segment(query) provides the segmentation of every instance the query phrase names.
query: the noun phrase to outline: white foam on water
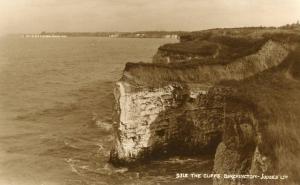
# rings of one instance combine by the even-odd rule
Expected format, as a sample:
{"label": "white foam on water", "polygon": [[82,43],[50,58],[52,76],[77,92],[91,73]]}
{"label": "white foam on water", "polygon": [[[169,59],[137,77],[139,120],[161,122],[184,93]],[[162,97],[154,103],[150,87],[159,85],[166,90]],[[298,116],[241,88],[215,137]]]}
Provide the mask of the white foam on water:
{"label": "white foam on water", "polygon": [[96,126],[102,129],[107,132],[111,131],[112,129],[112,124],[104,121],[98,120],[97,119],[95,123],[96,125]]}

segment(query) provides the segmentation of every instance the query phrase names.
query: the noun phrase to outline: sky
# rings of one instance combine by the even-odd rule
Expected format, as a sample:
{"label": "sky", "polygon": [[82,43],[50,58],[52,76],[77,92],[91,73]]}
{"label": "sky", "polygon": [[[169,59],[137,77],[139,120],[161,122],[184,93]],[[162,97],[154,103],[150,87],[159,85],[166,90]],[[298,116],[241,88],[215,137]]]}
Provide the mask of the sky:
{"label": "sky", "polygon": [[255,26],[278,26],[295,22],[300,18],[300,0],[0,0],[0,34],[13,33],[38,33],[43,31],[54,32],[52,31],[83,32],[106,31],[141,31],[158,30],[172,31],[176,30],[187,31],[193,31],[207,29],[209,28]]}

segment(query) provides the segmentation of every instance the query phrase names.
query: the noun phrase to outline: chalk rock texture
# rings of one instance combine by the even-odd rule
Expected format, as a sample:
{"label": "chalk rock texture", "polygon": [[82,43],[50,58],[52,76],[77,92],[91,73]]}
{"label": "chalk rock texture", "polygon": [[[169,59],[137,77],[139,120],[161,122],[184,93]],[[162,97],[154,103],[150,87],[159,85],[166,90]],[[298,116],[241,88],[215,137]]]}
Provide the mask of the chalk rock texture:
{"label": "chalk rock texture", "polygon": [[173,84],[160,88],[151,89],[147,88],[141,89],[133,89],[130,85],[125,82],[118,82],[115,94],[116,102],[115,128],[117,132],[114,151],[112,153],[112,158],[122,162],[129,162],[153,157],[162,155],[186,153],[196,153],[205,149],[214,148],[221,138],[221,134],[223,119],[223,93],[226,92],[219,89],[199,86],[192,84],[187,88],[177,84]]}

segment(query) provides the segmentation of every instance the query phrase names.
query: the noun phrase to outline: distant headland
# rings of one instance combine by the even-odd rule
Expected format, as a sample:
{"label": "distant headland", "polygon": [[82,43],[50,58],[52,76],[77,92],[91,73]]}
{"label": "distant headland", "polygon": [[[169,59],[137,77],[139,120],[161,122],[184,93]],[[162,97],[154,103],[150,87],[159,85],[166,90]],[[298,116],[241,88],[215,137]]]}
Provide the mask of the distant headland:
{"label": "distant headland", "polygon": [[168,38],[179,39],[180,35],[187,33],[188,32],[178,31],[142,31],[138,32],[42,32],[38,34],[23,34],[23,37],[30,38],[50,38],[55,37],[53,38],[60,37],[100,37],[121,38]]}

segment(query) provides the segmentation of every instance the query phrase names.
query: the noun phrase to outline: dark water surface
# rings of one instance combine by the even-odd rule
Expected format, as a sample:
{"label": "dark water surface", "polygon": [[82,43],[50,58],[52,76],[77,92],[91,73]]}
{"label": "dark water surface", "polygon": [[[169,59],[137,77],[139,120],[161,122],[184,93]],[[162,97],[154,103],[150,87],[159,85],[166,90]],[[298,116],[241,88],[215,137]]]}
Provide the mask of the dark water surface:
{"label": "dark water surface", "polygon": [[201,181],[179,180],[174,178],[176,172],[199,172],[211,165],[211,161],[202,159],[181,160],[177,158],[164,161],[155,161],[149,164],[141,165],[131,169],[114,167],[107,162],[113,138],[111,127],[111,119],[113,99],[112,91],[114,82],[120,78],[126,62],[136,62],[140,61],[151,62],[152,57],[160,45],[177,41],[169,39],[123,39],[101,38],[36,38],[4,37],[0,40],[0,185],[86,185],[119,184],[196,184]]}

